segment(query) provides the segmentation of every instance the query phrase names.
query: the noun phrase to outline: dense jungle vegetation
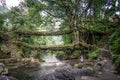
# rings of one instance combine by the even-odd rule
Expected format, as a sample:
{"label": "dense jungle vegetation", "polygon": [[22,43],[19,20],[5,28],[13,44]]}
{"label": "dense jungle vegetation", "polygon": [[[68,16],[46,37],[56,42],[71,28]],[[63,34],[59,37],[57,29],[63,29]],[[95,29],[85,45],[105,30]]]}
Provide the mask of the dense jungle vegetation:
{"label": "dense jungle vegetation", "polygon": [[43,61],[41,58],[43,53],[49,51],[50,51],[54,54],[61,60],[66,60],[75,59],[79,58],[81,54],[85,55],[87,59],[92,59],[92,57],[96,54],[102,58],[104,57],[104,53],[105,51],[109,52],[110,56],[110,59],[112,59],[116,66],[116,70],[120,73],[120,0],[24,0],[24,2],[21,2],[18,7],[13,7],[10,9],[7,8],[5,4],[1,5],[0,8],[0,59],[17,58],[28,58],[32,55],[35,59],[39,59],[39,61]]}

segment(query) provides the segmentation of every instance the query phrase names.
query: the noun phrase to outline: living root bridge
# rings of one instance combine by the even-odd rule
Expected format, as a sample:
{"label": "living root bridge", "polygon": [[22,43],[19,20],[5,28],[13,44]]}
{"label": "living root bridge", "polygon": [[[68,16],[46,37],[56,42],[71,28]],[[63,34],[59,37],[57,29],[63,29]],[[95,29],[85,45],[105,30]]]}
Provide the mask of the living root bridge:
{"label": "living root bridge", "polygon": [[42,36],[50,36],[55,35],[53,36],[58,35],[69,34],[73,32],[73,29],[69,29],[71,30],[58,31],[49,32],[43,31],[39,32],[27,31],[13,31],[17,34],[25,35],[29,35]]}
{"label": "living root bridge", "polygon": [[53,51],[60,50],[67,50],[72,49],[70,50],[76,49],[80,49],[82,47],[88,48],[92,48],[95,46],[89,45],[87,44],[82,42],[69,44],[67,45],[62,45],[48,46],[43,46],[45,45],[38,46],[34,46],[27,43],[22,42],[18,41],[16,41],[12,42],[12,43],[22,46],[30,48],[34,50],[55,50]]}
{"label": "living root bridge", "polygon": [[[60,31],[51,31],[53,32],[49,31],[51,32],[43,31],[39,32],[29,31],[20,31],[18,30],[14,31],[14,33],[22,35],[29,35],[42,36],[53,36],[60,35],[69,34],[73,32],[78,31],[81,33],[87,32],[91,32],[96,35],[104,35],[105,33],[104,32],[100,32],[92,30],[86,29],[87,28],[82,28],[80,29],[73,29]],[[83,31],[82,32],[82,30],[83,30]]]}

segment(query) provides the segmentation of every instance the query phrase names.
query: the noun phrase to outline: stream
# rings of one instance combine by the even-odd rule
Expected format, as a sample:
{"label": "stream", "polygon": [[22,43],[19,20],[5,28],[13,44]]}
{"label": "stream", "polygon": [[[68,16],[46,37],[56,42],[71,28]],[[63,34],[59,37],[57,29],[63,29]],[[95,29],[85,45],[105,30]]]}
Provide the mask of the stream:
{"label": "stream", "polygon": [[41,76],[42,77],[48,74],[52,73],[57,69],[58,69],[66,64],[67,63],[62,62],[56,58],[54,54],[52,54],[48,53],[47,55],[43,56],[43,60],[46,62],[42,62],[39,64],[40,65],[35,68],[27,70],[25,70],[25,73],[29,75],[34,77],[34,80],[41,80]]}
{"label": "stream", "polygon": [[55,55],[53,54],[48,53],[48,54],[43,56],[43,60],[46,62],[39,62],[39,64],[35,67],[30,68],[20,69],[16,71],[12,71],[12,73],[10,73],[10,76],[16,77],[17,79],[22,80],[43,80],[41,78],[46,75],[53,73],[55,70],[60,68],[66,65],[67,65],[63,60],[63,62],[57,59]]}
{"label": "stream", "polygon": [[[53,54],[48,53],[48,54],[43,56],[43,60],[46,62],[39,62],[39,64],[35,67],[30,68],[20,69],[18,71],[14,71],[13,70],[14,74],[9,75],[12,76],[18,79],[19,80],[120,80],[120,76],[118,76],[115,74],[114,73],[114,66],[110,60],[105,60],[96,62],[94,66],[95,67],[91,67],[87,66],[86,68],[83,67],[79,69],[79,68],[72,67],[68,62],[67,64],[67,61],[61,61],[57,59],[55,55]],[[71,63],[73,61],[68,61],[69,62]],[[84,63],[80,63],[80,64],[84,64],[85,62]],[[85,78],[86,79],[81,79],[81,78]],[[73,62],[75,62],[74,60]]]}

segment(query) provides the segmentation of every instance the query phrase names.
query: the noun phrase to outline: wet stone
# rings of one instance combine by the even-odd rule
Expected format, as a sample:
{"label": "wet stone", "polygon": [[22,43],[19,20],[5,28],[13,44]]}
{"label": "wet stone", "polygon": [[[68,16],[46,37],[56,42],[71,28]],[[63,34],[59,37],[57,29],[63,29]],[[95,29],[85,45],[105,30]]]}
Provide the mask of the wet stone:
{"label": "wet stone", "polygon": [[3,63],[0,63],[0,75],[3,75],[8,74],[8,70]]}
{"label": "wet stone", "polygon": [[2,75],[0,75],[0,80],[18,80],[15,78]]}

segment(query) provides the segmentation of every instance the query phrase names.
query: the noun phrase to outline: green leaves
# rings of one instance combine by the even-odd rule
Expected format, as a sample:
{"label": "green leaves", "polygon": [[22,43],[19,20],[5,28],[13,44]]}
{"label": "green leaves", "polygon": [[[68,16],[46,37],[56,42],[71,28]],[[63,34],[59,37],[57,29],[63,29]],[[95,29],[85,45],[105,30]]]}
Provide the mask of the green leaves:
{"label": "green leaves", "polygon": [[120,37],[116,40],[115,40],[113,45],[112,46],[113,53],[116,54],[120,55]]}
{"label": "green leaves", "polygon": [[109,40],[109,44],[114,45],[118,38],[119,40],[120,36],[120,28],[117,28],[119,29],[115,29],[117,30],[111,35]]}
{"label": "green leaves", "polygon": [[0,13],[0,26],[2,26],[4,22],[2,15]]}
{"label": "green leaves", "polygon": [[26,3],[27,7],[35,7],[33,6],[38,7],[39,7],[39,1],[37,0],[25,0],[25,5]]}
{"label": "green leaves", "polygon": [[117,58],[116,58],[114,62],[116,67],[117,73],[120,74],[120,57],[119,57]]}
{"label": "green leaves", "polygon": [[64,44],[70,44],[71,42],[71,36],[69,35],[65,35],[63,36],[64,42]]}
{"label": "green leaves", "polygon": [[97,49],[88,53],[88,57],[91,59],[94,59],[92,58],[96,55],[101,55],[101,53],[99,49]]}
{"label": "green leaves", "polygon": [[111,45],[111,49],[113,54],[117,55],[115,59],[113,59],[114,63],[115,63],[117,72],[120,74],[120,27],[118,28],[116,28],[115,32],[110,36],[109,43]]}

